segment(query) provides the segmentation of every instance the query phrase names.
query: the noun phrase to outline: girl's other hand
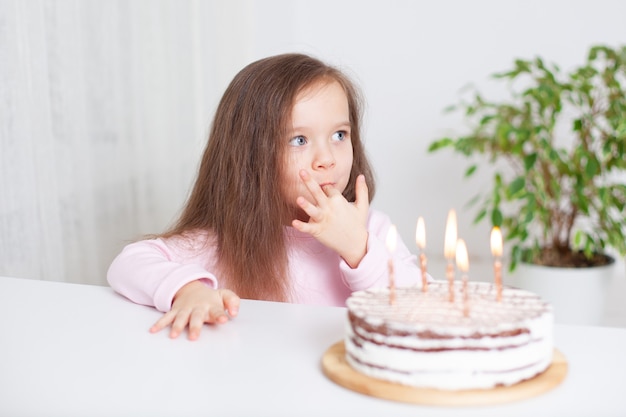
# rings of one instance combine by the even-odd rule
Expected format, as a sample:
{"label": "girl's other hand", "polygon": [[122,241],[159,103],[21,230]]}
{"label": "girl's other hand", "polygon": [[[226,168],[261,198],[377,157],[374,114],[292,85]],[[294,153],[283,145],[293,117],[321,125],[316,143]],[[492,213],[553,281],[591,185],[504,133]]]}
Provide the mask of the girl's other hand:
{"label": "girl's other hand", "polygon": [[174,298],[171,310],[163,315],[150,329],[150,333],[156,333],[171,324],[170,338],[177,338],[188,326],[188,340],[196,340],[199,336],[204,323],[215,324],[221,324],[227,322],[229,317],[235,317],[238,313],[240,298],[232,291],[225,289],[213,289],[197,280],[188,283],[179,289]]}

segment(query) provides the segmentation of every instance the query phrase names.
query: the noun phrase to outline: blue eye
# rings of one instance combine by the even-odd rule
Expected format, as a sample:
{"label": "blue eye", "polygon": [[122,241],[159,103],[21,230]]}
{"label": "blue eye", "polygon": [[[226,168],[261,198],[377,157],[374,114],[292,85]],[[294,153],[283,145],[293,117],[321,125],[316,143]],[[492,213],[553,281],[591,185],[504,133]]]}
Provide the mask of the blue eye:
{"label": "blue eye", "polygon": [[307,143],[307,139],[303,136],[300,135],[293,138],[289,141],[289,145],[294,147],[303,146]]}
{"label": "blue eye", "polygon": [[345,131],[338,131],[333,134],[332,139],[336,141],[342,141],[346,139],[347,137],[347,132]]}

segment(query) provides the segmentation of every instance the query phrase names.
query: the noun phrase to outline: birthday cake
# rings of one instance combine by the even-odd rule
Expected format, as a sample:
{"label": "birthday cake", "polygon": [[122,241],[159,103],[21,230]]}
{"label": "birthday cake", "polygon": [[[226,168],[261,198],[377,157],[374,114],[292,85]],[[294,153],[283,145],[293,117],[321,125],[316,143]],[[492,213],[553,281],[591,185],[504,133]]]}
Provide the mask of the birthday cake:
{"label": "birthday cake", "polygon": [[[349,365],[358,372],[367,376],[414,387],[450,390],[485,389],[511,385],[532,378],[545,371],[552,362],[553,348],[553,314],[551,305],[544,301],[536,294],[516,288],[504,287],[498,302],[496,285],[485,282],[468,282],[465,299],[462,283],[456,280],[451,291],[447,281],[435,281],[428,284],[426,293],[417,287],[373,289],[355,292],[347,299],[348,321],[345,339],[346,359]],[[450,292],[454,299],[450,302]]]}

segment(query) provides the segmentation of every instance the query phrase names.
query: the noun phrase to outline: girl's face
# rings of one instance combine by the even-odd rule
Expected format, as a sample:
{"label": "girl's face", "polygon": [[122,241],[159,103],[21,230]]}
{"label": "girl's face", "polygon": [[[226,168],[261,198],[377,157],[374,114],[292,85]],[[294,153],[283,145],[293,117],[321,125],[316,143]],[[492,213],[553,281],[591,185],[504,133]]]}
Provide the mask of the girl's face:
{"label": "girl's face", "polygon": [[305,89],[297,96],[291,114],[291,132],[285,140],[287,148],[286,153],[286,165],[283,171],[282,183],[286,199],[289,205],[296,206],[296,198],[301,195],[314,204],[317,204],[299,176],[300,170],[307,170],[320,186],[331,184],[342,193],[348,184],[353,162],[353,152],[351,140],[351,129],[347,97],[341,85],[337,81],[325,82],[320,81]]}

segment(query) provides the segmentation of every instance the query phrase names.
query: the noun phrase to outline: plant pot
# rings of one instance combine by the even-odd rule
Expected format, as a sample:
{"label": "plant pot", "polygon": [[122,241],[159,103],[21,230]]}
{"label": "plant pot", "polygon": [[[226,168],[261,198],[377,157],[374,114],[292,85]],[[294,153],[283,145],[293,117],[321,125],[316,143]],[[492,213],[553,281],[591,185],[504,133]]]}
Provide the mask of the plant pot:
{"label": "plant pot", "polygon": [[534,292],[553,305],[556,323],[587,325],[601,325],[604,317],[607,292],[617,265],[612,257],[610,264],[602,266],[586,268],[562,268],[520,263],[514,272],[504,278],[504,284]]}

